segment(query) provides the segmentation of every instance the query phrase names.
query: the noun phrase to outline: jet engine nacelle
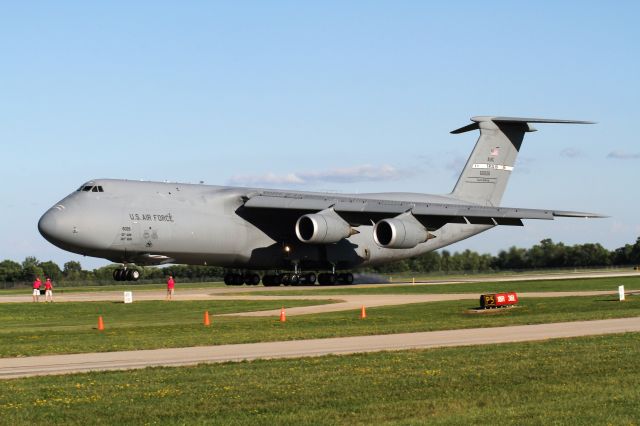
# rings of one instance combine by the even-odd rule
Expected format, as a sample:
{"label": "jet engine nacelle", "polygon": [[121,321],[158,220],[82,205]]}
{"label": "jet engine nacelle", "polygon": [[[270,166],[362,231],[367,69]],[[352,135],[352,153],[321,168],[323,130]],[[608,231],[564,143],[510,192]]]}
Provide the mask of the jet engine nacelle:
{"label": "jet engine nacelle", "polygon": [[295,231],[298,238],[301,242],[316,244],[335,243],[356,233],[354,229],[332,209],[327,209],[318,213],[303,215],[296,221]]}
{"label": "jet engine nacelle", "polygon": [[380,247],[396,249],[407,249],[412,248],[426,241],[431,237],[426,228],[410,213],[404,213],[394,218],[388,219],[384,219],[376,223],[373,230],[374,240]]}

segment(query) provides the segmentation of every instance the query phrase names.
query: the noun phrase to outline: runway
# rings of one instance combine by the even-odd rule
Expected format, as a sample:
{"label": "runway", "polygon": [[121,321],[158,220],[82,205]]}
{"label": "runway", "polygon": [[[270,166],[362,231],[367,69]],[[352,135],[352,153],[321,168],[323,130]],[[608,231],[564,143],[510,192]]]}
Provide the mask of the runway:
{"label": "runway", "polygon": [[0,359],[0,379],[45,375],[54,375],[95,371],[134,369],[156,366],[185,366],[203,363],[216,363],[232,361],[323,356],[331,354],[345,354],[474,345],[546,340],[550,339],[640,331],[640,317],[616,319],[488,328],[482,328],[427,332],[320,339],[197,347],[115,352],[92,353]]}

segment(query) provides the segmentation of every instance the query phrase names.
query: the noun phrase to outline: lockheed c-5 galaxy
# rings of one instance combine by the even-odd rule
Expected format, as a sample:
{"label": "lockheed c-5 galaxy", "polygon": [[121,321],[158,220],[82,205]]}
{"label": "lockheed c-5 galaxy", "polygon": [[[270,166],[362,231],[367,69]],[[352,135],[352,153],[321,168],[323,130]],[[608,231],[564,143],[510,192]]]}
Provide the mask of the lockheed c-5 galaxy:
{"label": "lockheed c-5 galaxy", "polygon": [[[401,193],[339,194],[156,182],[103,179],[89,181],[48,210],[37,223],[40,233],[54,245],[74,253],[107,259],[124,265],[113,273],[116,280],[138,280],[139,271],[129,265],[156,265],[173,263],[227,267],[226,283],[233,285],[257,285],[261,279],[264,285],[353,283],[353,276],[349,269],[413,257],[454,243],[499,225],[523,226],[522,219],[553,219],[557,217],[603,218],[595,213],[500,207],[500,202],[526,132],[535,131],[531,123],[563,123],[586,124],[591,122],[566,120],[481,116],[472,118],[473,123],[450,132],[456,134],[479,129],[480,136],[452,192],[447,195]],[[254,271],[269,271],[261,277]]]}

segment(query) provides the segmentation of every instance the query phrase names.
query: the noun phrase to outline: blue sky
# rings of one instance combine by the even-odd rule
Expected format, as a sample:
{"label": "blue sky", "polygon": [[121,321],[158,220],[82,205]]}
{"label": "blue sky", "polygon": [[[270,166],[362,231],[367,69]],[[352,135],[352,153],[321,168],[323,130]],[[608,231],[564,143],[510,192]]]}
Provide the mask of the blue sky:
{"label": "blue sky", "polygon": [[640,114],[639,2],[427,2],[419,1],[281,2],[246,1],[232,2],[42,2],[7,2],[0,5],[0,139],[2,148],[1,191],[4,207],[0,224],[0,259],[21,260],[30,255],[60,263],[78,259],[88,269],[108,263],[65,253],[46,242],[37,232],[37,220],[46,209],[87,180],[99,177],[196,182],[348,192],[395,191],[449,193],[478,135],[452,135],[447,132],[466,124],[472,115],[506,115],[595,120],[598,124],[589,126],[538,125],[539,132],[528,134],[502,204],[509,206],[591,211],[611,215],[605,220],[528,221],[525,228],[499,228],[450,247],[454,250],[472,249],[492,253],[512,245],[527,247],[546,237],[569,244],[598,242],[611,249],[634,241],[640,234],[639,206],[640,148],[636,127]]}

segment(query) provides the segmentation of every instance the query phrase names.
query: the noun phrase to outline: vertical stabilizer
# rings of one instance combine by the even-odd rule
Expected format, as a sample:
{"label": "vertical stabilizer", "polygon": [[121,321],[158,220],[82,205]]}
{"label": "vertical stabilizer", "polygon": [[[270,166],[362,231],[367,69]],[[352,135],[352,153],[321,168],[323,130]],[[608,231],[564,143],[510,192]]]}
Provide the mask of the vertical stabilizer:
{"label": "vertical stabilizer", "polygon": [[478,129],[480,130],[480,136],[453,190],[451,195],[459,199],[483,205],[498,206],[504,193],[509,178],[514,168],[515,161],[521,146],[525,133],[536,131],[530,123],[555,123],[588,124],[593,122],[584,121],[505,117],[493,117],[479,116],[471,119],[474,123],[450,132],[456,134]]}

